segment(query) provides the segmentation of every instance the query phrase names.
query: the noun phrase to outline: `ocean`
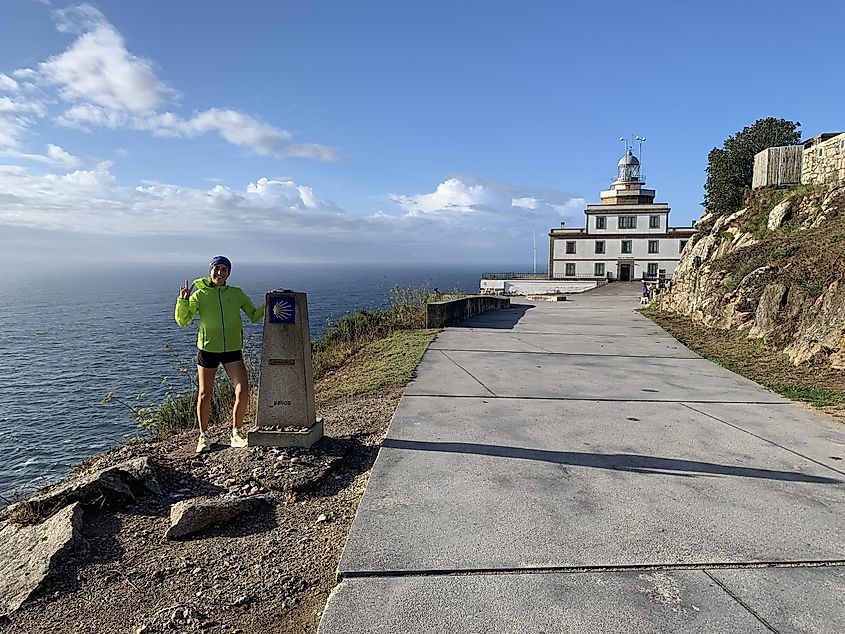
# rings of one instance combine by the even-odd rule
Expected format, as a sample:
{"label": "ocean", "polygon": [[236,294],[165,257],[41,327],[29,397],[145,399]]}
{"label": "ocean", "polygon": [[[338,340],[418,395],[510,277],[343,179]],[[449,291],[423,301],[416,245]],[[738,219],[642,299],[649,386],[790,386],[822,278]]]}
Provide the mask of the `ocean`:
{"label": "ocean", "polygon": [[[178,367],[193,367],[197,326],[180,328],[173,319],[174,305],[181,283],[207,274],[203,266],[167,265],[124,265],[83,266],[71,264],[53,271],[18,271],[0,281],[0,354],[0,505],[65,476],[75,463],[142,433],[128,409],[116,403],[99,404],[108,391],[131,402],[139,393],[154,403],[166,392],[161,379],[168,376],[172,386],[190,386]],[[322,336],[330,322],[360,308],[371,310],[385,306],[392,287],[427,283],[443,291],[457,287],[469,292],[478,292],[480,274],[489,270],[514,270],[515,267],[359,265],[239,265],[235,261],[229,284],[240,287],[259,305],[266,291],[280,287],[308,293],[311,338]],[[245,335],[254,334],[260,342],[261,324],[246,324]]]}

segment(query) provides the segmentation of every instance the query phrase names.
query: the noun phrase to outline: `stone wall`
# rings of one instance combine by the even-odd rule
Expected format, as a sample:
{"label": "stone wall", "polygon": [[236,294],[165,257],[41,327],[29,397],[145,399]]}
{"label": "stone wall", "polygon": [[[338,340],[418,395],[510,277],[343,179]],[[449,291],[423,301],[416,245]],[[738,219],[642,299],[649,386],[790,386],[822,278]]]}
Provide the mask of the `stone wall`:
{"label": "stone wall", "polygon": [[819,142],[804,150],[803,155],[801,179],[801,184],[840,184],[845,183],[845,132],[824,141]]}
{"label": "stone wall", "polygon": [[606,283],[606,280],[587,280],[583,281],[571,280],[567,281],[561,280],[493,280],[481,279],[480,294],[493,294],[510,296],[519,295],[562,294],[567,294],[584,292]]}
{"label": "stone wall", "polygon": [[426,328],[442,328],[459,322],[473,316],[495,309],[510,308],[510,299],[485,295],[480,296],[472,296],[440,302],[432,302],[427,304],[427,311]]}

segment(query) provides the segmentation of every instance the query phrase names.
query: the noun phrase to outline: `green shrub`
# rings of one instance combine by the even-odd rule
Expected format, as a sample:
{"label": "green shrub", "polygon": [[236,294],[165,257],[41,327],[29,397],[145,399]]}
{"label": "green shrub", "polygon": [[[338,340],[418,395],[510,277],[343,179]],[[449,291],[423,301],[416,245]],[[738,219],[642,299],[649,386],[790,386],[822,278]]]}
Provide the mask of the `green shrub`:
{"label": "green shrub", "polygon": [[745,278],[753,271],[764,265],[764,259],[758,256],[744,263],[734,275],[727,287],[730,293],[731,292],[735,291]]}
{"label": "green shrub", "polygon": [[348,358],[368,343],[387,336],[399,330],[423,329],[426,325],[426,306],[428,302],[463,296],[465,292],[456,288],[444,293],[437,292],[427,282],[419,286],[396,286],[391,289],[386,308],[372,312],[361,310],[355,313],[346,315],[330,326],[322,338],[312,341],[312,360],[315,377],[320,377],[342,365]]}
{"label": "green shrub", "polygon": [[796,280],[796,284],[804,294],[811,298],[819,297],[824,292],[826,285],[825,280],[817,278],[811,279],[806,277],[802,277]]}
{"label": "green shrub", "polygon": [[773,258],[780,259],[787,259],[791,257],[797,253],[800,249],[800,245],[795,244],[791,244],[779,248],[775,250],[772,254]]}

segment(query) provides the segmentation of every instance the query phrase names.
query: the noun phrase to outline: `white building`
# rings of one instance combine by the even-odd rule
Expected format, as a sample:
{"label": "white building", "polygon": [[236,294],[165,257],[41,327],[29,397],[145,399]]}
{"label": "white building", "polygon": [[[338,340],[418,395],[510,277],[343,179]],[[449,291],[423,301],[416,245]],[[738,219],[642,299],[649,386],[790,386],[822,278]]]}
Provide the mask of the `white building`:
{"label": "white building", "polygon": [[671,278],[687,242],[697,231],[692,228],[669,228],[669,206],[664,203],[654,203],[655,190],[642,188],[645,183],[640,176],[640,163],[629,148],[618,164],[618,176],[609,190],[600,192],[601,204],[587,205],[585,228],[576,229],[554,228],[549,232],[549,273],[553,280],[583,280],[614,279],[624,281],[644,279]]}

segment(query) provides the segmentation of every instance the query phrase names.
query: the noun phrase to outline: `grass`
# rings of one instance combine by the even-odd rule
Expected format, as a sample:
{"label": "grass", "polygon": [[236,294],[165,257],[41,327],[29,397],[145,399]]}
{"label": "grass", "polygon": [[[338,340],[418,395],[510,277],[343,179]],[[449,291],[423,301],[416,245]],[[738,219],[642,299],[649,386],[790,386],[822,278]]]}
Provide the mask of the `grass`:
{"label": "grass", "polygon": [[787,385],[774,383],[767,386],[774,391],[791,400],[801,401],[810,403],[816,407],[820,408],[842,406],[845,402],[845,392],[833,388],[815,387],[808,387],[797,385]]}
{"label": "grass", "polygon": [[340,368],[320,381],[318,395],[319,400],[327,400],[338,396],[365,393],[393,386],[402,386],[408,383],[413,377],[415,369],[427,348],[439,331],[435,329],[398,330],[385,337],[370,342],[365,345]]}
{"label": "grass", "polygon": [[735,373],[743,376],[789,399],[807,403],[840,416],[845,415],[845,371],[829,367],[803,366],[795,367],[787,356],[759,339],[747,339],[745,331],[712,329],[699,325],[687,317],[661,311],[653,305],[639,312],[652,319],[685,345],[703,357]]}

